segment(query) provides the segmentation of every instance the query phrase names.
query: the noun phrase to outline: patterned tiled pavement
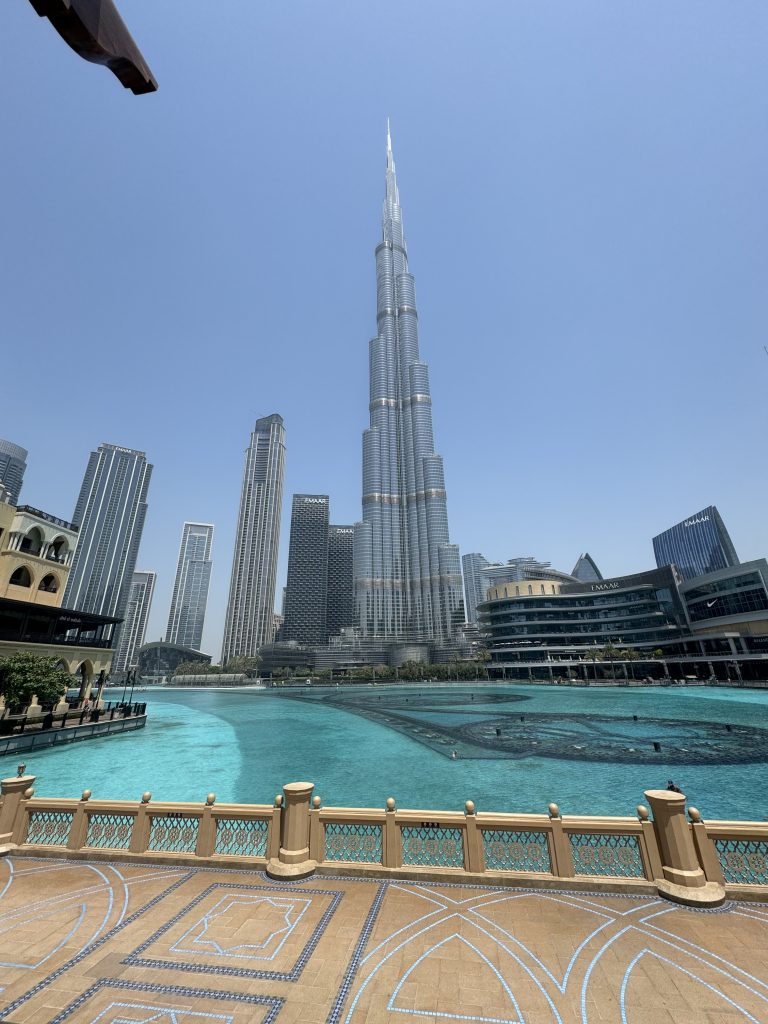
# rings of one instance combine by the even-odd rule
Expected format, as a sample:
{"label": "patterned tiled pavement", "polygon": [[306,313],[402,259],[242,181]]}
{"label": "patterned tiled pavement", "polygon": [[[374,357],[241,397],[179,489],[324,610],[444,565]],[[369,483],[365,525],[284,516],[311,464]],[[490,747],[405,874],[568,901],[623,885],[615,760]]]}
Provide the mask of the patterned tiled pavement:
{"label": "patterned tiled pavement", "polygon": [[768,905],[732,904],[711,912],[684,909],[654,898],[404,882],[314,877],[298,884],[275,883],[259,872],[234,870],[4,858],[0,862],[0,996],[3,1021],[31,1024],[289,1024],[450,1024],[459,1021],[499,1024],[560,1022],[638,1024],[730,1024],[768,1021]]}

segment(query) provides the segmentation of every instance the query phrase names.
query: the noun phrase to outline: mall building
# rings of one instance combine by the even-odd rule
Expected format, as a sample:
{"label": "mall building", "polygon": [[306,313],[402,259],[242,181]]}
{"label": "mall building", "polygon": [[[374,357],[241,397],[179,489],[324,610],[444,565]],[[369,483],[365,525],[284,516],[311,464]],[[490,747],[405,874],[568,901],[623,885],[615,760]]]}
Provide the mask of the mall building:
{"label": "mall building", "polygon": [[768,562],[760,558],[683,581],[676,568],[670,565],[646,572],[593,582],[566,583],[556,579],[523,581],[492,587],[477,611],[491,657],[489,668],[492,678],[551,681],[591,681],[673,677],[728,680],[768,679]]}

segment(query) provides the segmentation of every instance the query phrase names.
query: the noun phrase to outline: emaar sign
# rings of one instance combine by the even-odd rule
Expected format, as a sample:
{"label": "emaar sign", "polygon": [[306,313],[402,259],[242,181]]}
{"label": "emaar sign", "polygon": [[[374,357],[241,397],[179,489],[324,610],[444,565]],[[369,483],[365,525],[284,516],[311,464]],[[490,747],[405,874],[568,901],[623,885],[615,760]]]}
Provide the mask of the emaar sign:
{"label": "emaar sign", "polygon": [[593,584],[591,588],[593,592],[605,591],[618,589],[621,586],[620,581],[614,581],[596,584]]}

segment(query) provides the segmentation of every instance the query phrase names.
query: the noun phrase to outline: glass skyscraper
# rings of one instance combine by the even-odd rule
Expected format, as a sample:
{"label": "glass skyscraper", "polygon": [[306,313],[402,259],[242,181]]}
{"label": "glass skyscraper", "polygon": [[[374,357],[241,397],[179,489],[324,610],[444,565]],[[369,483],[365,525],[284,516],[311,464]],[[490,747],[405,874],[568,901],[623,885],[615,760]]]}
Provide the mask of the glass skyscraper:
{"label": "glass skyscraper", "polygon": [[199,650],[201,646],[212,564],[210,556],[214,529],[213,525],[190,522],[184,522],[174,586],[166,634],[166,642]]}
{"label": "glass skyscraper", "polygon": [[20,446],[9,441],[0,439],[0,484],[7,490],[10,503],[15,505],[18,501],[22,485],[26,464],[27,451]]}
{"label": "glass skyscraper", "polygon": [[113,666],[113,671],[123,671],[137,667],[137,653],[144,643],[148,619],[157,575],[153,572],[136,571],[133,575],[127,607]]}
{"label": "glass skyscraper", "polygon": [[246,453],[222,653],[223,662],[235,657],[254,655],[261,646],[272,641],[275,589],[283,488],[285,449],[285,431],[282,418],[276,413],[257,420]]}
{"label": "glass skyscraper", "polygon": [[369,344],[370,376],[370,426],[363,434],[363,476],[362,521],[354,526],[354,566],[356,616],[362,635],[386,642],[415,641],[440,645],[453,639],[464,618],[458,547],[450,543],[442,458],[434,450],[428,366],[420,360],[414,282],[409,270],[391,139],[388,129],[385,195],[383,206],[382,240],[376,249],[377,304],[377,335]]}
{"label": "glass skyscraper", "polygon": [[326,643],[329,509],[329,497],[324,495],[294,494],[293,498],[284,618],[281,635],[283,640],[318,645]]}
{"label": "glass skyscraper", "polygon": [[354,528],[349,525],[336,525],[330,524],[328,535],[327,633],[329,638],[339,635],[342,629],[355,625],[354,606],[353,556],[353,542]]}
{"label": "glass skyscraper", "polygon": [[91,453],[72,520],[79,528],[79,538],[63,600],[63,607],[124,619],[147,510],[147,495],[153,466],[147,463],[145,452],[104,443]]}
{"label": "glass skyscraper", "polygon": [[676,566],[683,580],[688,580],[711,572],[740,564],[734,546],[716,507],[709,506],[653,538],[653,548],[657,566],[661,568],[672,563]]}

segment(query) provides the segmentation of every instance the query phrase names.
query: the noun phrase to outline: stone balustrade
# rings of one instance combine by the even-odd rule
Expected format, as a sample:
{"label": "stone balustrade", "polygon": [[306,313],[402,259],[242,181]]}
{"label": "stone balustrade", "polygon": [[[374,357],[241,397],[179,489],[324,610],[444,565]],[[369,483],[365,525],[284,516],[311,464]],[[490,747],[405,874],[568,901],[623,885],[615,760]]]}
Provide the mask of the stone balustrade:
{"label": "stone balustrade", "polygon": [[289,783],[271,805],[219,804],[212,792],[203,803],[155,803],[148,792],[138,802],[94,800],[87,789],[79,800],[34,797],[34,775],[1,781],[0,853],[100,860],[207,862],[262,868],[274,879],[298,879],[314,874],[428,879],[483,880],[494,884],[660,894],[683,904],[716,906],[728,897],[765,899],[768,895],[768,822],[704,822],[695,807],[686,812],[684,795],[652,790],[645,794],[651,809],[639,805],[636,817],[562,816],[556,804],[550,804],[546,815],[478,812],[469,800],[463,812],[399,809],[392,797],[384,808],[324,807],[312,783]]}

